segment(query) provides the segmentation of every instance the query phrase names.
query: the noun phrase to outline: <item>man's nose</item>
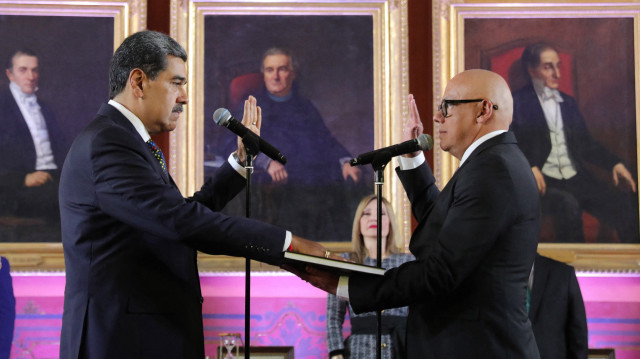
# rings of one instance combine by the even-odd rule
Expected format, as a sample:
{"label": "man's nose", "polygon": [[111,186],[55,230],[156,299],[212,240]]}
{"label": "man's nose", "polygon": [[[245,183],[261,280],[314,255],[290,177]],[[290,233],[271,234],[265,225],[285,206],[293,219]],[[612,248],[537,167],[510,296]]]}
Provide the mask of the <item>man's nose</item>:
{"label": "man's nose", "polygon": [[443,116],[441,111],[439,110],[437,110],[434,115],[433,117],[433,121],[436,123],[440,124],[444,120],[444,116]]}
{"label": "man's nose", "polygon": [[560,78],[560,68],[558,67],[554,67],[554,74],[556,78]]}
{"label": "man's nose", "polygon": [[188,102],[188,96],[187,91],[185,87],[182,87],[180,91],[180,92],[177,103],[178,102],[183,104],[187,104]]}

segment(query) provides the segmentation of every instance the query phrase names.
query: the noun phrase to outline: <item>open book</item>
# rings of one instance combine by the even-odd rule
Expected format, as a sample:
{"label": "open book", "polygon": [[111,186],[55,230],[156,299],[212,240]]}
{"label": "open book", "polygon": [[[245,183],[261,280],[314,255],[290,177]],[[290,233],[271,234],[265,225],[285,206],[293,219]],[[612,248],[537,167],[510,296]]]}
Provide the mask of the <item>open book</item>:
{"label": "open book", "polygon": [[302,269],[307,265],[312,265],[320,267],[325,270],[334,272],[340,275],[348,275],[352,273],[365,273],[377,275],[384,275],[385,269],[366,265],[325,258],[292,252],[284,252],[284,259],[282,264],[287,264]]}

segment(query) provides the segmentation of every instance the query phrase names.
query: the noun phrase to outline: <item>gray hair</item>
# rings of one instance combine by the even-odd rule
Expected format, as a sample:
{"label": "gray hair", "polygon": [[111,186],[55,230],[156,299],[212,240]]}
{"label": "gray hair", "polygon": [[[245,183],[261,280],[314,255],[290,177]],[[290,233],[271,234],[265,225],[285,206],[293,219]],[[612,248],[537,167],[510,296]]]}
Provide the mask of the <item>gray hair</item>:
{"label": "gray hair", "polygon": [[288,49],[276,47],[271,47],[263,54],[261,63],[260,67],[260,71],[264,73],[264,61],[267,56],[276,55],[285,55],[289,57],[291,66],[293,71],[297,73],[299,66],[298,60],[294,55],[292,51]]}
{"label": "gray hair", "polygon": [[156,79],[159,74],[167,68],[168,64],[167,56],[175,56],[187,62],[187,54],[183,47],[168,35],[159,32],[146,30],[135,33],[125,39],[115,52],[111,60],[109,74],[110,99],[112,99],[124,90],[130,74],[132,70],[139,68],[152,80]]}

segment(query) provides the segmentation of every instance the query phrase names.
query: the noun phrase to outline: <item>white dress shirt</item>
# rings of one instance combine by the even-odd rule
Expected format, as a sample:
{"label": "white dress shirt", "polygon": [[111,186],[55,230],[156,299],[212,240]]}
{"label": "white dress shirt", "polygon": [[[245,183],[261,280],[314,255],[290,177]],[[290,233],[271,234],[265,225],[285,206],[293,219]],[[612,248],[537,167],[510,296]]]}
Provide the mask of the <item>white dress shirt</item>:
{"label": "white dress shirt", "polygon": [[45,120],[35,94],[26,94],[22,92],[17,84],[11,82],[9,86],[11,92],[29,129],[34,145],[36,152],[36,159],[35,170],[54,170],[58,168],[55,163],[48,132]]}
{"label": "white dress shirt", "polygon": [[[142,138],[144,142],[147,142],[151,137],[141,120],[134,114],[124,106],[114,100],[109,100],[108,104],[114,107],[126,117],[131,123]],[[242,166],[236,162],[232,155],[228,156],[228,161],[233,168],[241,175],[246,178],[246,169]],[[292,235],[290,231],[286,231],[286,235],[285,240],[283,251],[286,251],[289,247],[292,240]]]}
{"label": "white dress shirt", "polygon": [[551,147],[550,153],[546,161],[541,170],[542,173],[552,178],[559,179],[568,179],[576,175],[577,172],[569,156],[565,134],[563,128],[563,120],[560,105],[564,100],[557,89],[552,89],[544,85],[542,80],[534,78],[532,81],[550,131]]}

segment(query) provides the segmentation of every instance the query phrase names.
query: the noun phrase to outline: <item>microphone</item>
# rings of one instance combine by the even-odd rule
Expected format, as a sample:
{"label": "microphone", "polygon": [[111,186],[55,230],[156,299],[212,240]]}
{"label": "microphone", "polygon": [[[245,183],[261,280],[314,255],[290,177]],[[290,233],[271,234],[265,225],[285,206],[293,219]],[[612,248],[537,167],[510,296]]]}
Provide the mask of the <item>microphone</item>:
{"label": "microphone", "polygon": [[259,150],[270,158],[279,162],[284,165],[287,161],[287,158],[277,149],[259,136],[252,132],[241,123],[235,119],[227,109],[223,108],[218,108],[213,115],[213,120],[219,125],[226,127],[238,136],[243,137],[248,134],[251,136],[255,136],[258,140]]}
{"label": "microphone", "polygon": [[419,150],[426,151],[432,149],[433,145],[433,138],[427,134],[422,134],[415,139],[409,140],[402,143],[364,153],[355,158],[350,161],[351,166],[363,165],[371,163],[379,155],[387,155],[389,158],[418,151]]}

